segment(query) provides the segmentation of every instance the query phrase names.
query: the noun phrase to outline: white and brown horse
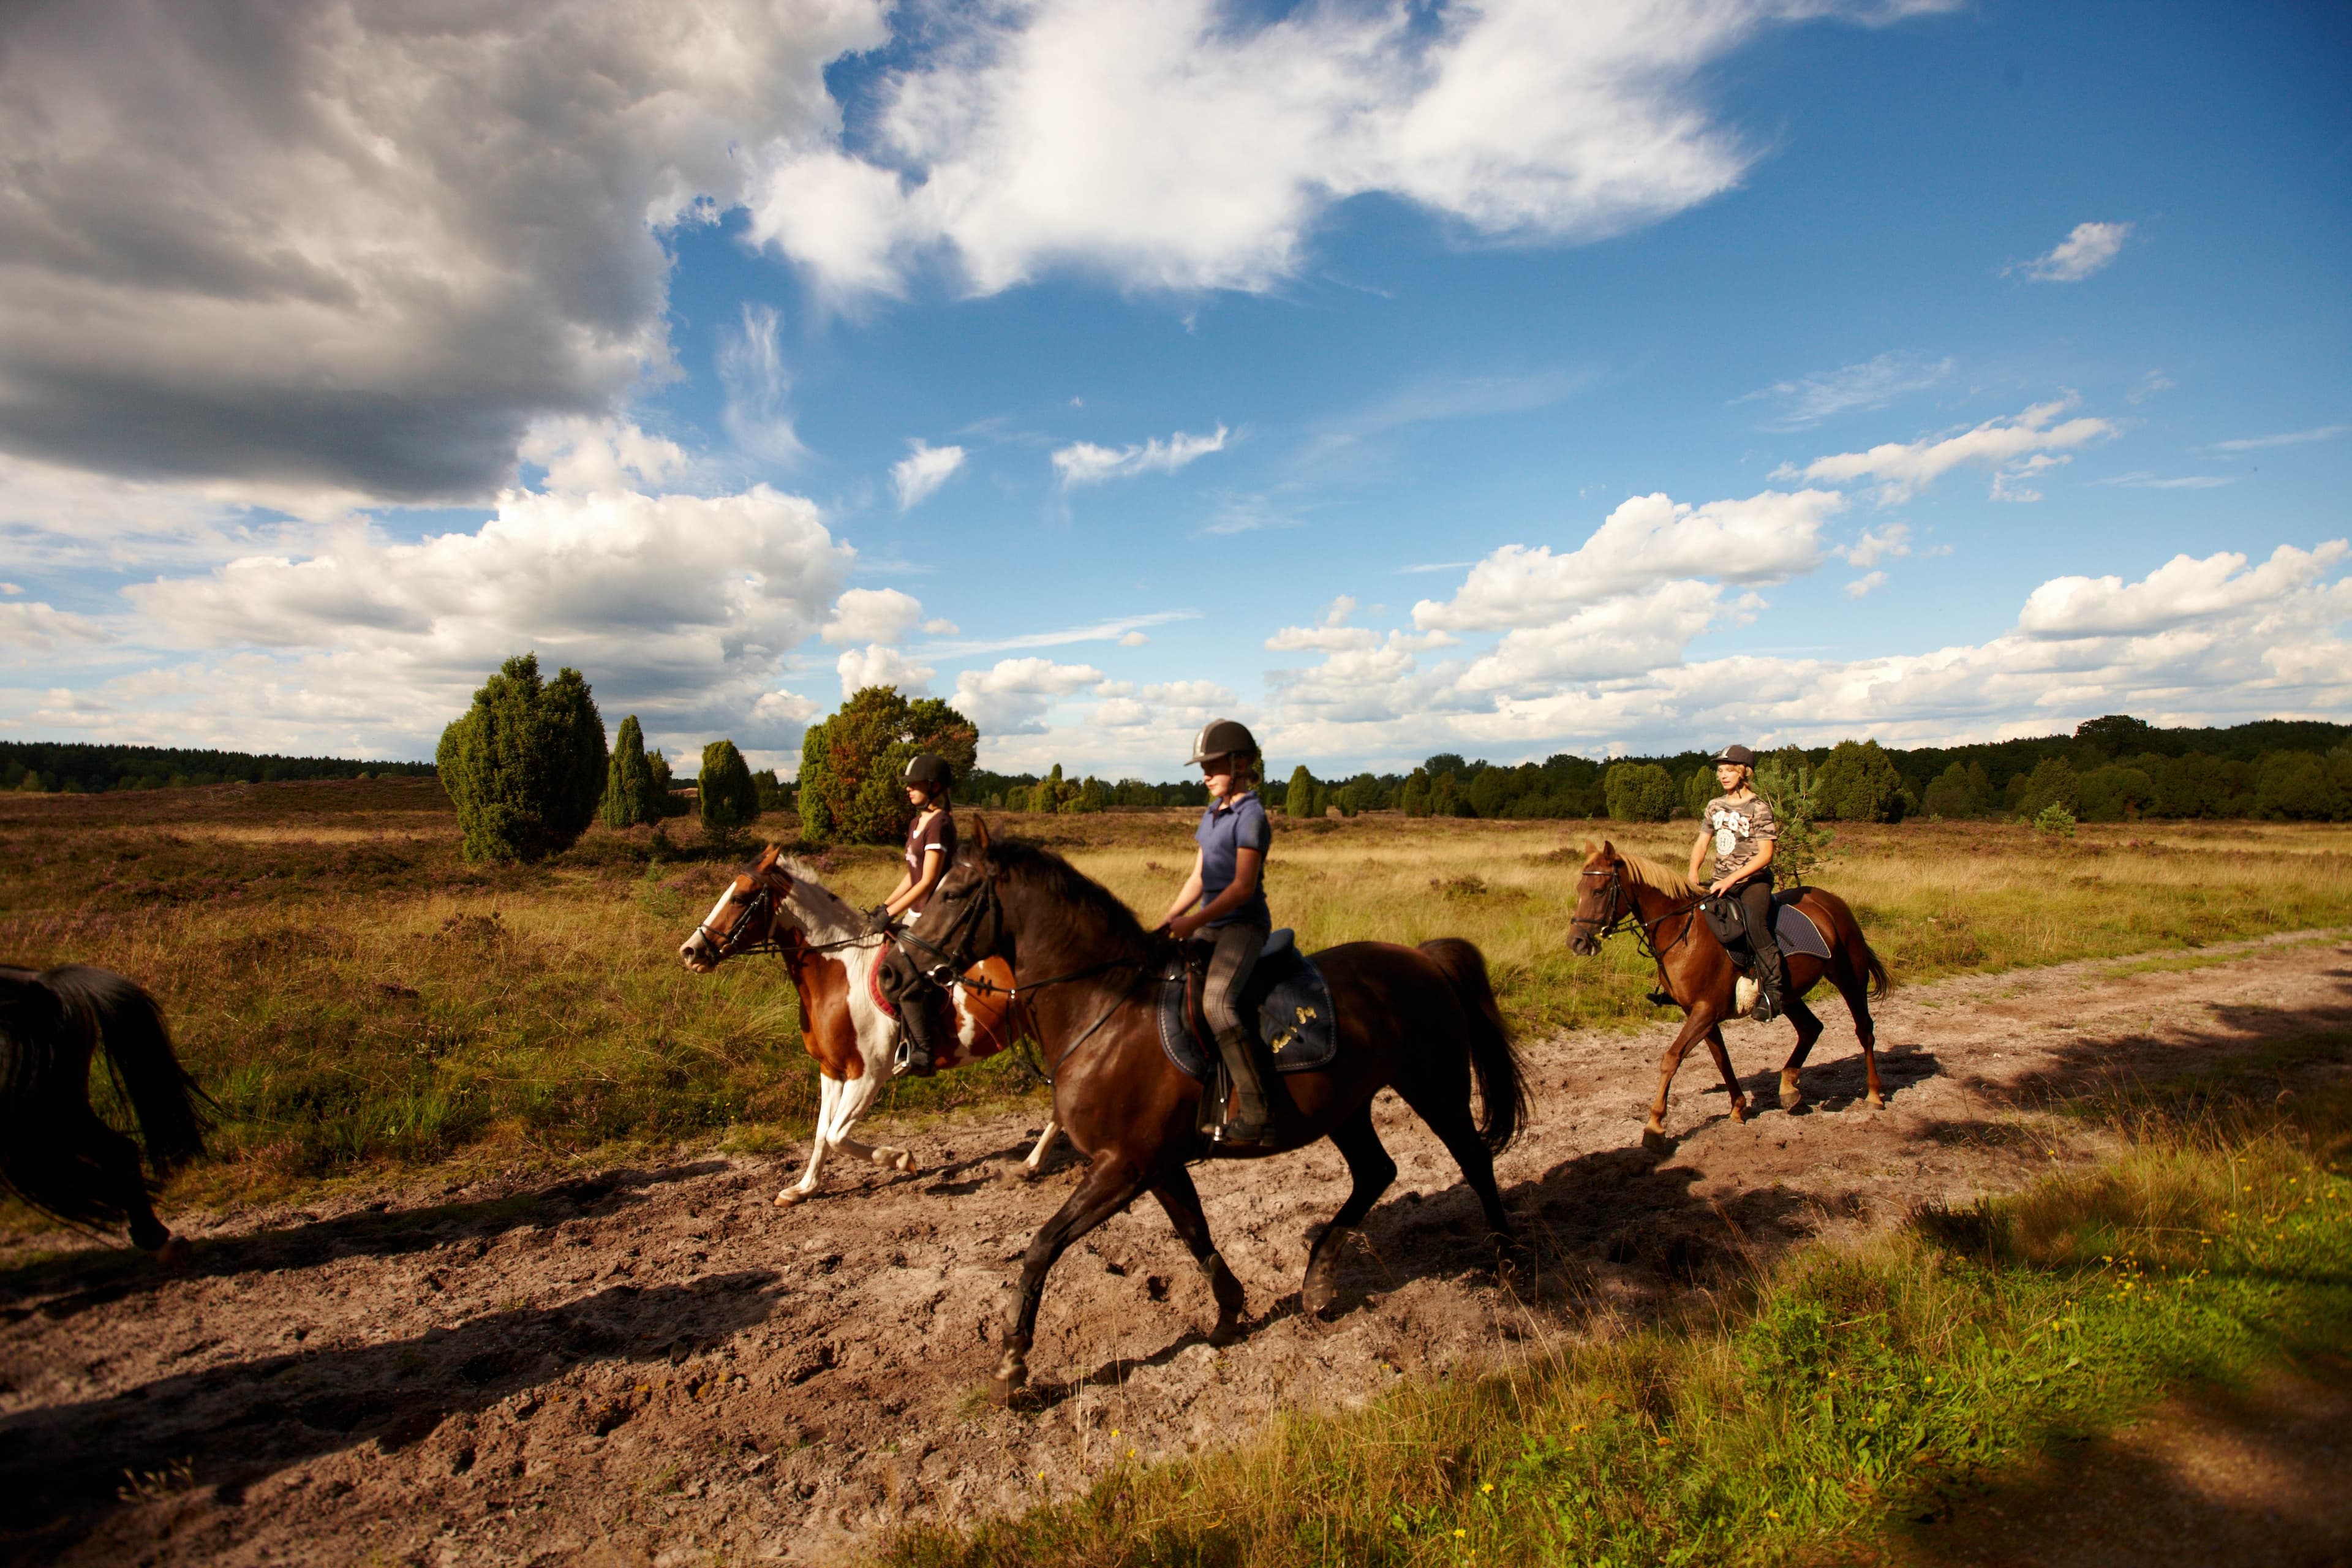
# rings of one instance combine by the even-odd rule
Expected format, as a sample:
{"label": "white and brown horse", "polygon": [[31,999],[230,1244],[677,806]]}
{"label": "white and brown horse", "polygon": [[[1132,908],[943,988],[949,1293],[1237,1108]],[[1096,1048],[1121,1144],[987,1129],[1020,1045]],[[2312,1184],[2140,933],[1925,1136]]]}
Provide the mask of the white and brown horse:
{"label": "white and brown horse", "polygon": [[[866,917],[816,879],[812,870],[770,846],[730,882],[703,921],[679,948],[680,959],[692,973],[709,973],[729,957],[770,951],[782,956],[798,993],[803,1045],[820,1069],[820,1102],[808,1165],[800,1180],[776,1194],[777,1206],[792,1206],[813,1194],[827,1152],[904,1172],[914,1169],[913,1156],[901,1147],[860,1142],[848,1135],[895,1073],[898,1026],[874,982],[886,944],[866,931]],[[936,1065],[942,1070],[961,1067],[1008,1049],[1022,1034],[1023,1013],[1009,998],[1013,973],[1001,960],[991,959],[967,973],[1002,991],[955,985],[950,993],[955,1026],[952,1037],[941,1039]],[[1051,1117],[1023,1168],[1034,1175],[1060,1129]]]}

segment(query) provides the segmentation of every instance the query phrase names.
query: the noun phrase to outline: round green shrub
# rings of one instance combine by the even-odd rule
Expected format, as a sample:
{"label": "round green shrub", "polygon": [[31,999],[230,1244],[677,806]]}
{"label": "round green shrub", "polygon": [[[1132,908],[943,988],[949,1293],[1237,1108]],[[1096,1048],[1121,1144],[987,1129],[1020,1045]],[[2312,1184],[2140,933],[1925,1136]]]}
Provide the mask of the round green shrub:
{"label": "round green shrub", "polygon": [[562,668],[553,682],[542,682],[534,653],[509,658],[476,694],[469,710],[446,728],[436,753],[439,779],[457,810],[464,858],[469,862],[534,860],[566,848],[579,838],[593,818],[604,786],[607,759],[604,728],[587,682],[575,669]]}

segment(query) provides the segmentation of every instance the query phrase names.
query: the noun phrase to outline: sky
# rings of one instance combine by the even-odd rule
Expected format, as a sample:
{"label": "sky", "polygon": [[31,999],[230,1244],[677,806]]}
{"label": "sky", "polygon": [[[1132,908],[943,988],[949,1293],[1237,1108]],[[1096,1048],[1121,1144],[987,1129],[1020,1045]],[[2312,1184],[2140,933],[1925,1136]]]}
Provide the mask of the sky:
{"label": "sky", "polygon": [[1250,723],[1276,771],[1399,770],[1442,751],[1505,762],[1873,737],[1895,746],[2052,733],[2107,712],[2175,725],[2352,714],[2352,12],[2331,6],[1706,0],[1436,5],[675,0],[670,4],[16,0],[0,26],[0,736],[423,759],[487,673],[519,651],[585,673],[610,727],[629,712],[675,757],[723,736],[791,775],[804,730],[865,684],[947,698],[981,726],[985,766],[1169,779],[1210,717]]}

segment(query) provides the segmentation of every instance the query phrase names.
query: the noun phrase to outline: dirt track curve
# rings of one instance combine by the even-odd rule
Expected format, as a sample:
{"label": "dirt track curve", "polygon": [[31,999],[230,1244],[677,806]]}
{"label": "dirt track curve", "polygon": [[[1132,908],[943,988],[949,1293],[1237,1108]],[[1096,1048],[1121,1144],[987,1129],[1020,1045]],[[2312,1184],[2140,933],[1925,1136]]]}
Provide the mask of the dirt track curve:
{"label": "dirt track curve", "polygon": [[1380,1126],[1402,1173],[1369,1221],[1331,1321],[1302,1319],[1296,1294],[1308,1244],[1347,1190],[1343,1164],[1328,1144],[1268,1163],[1197,1168],[1211,1222],[1255,1314],[1241,1344],[1212,1349],[1208,1292],[1154,1205],[1142,1204],[1073,1249],[1048,1282],[1027,1407],[998,1413],[975,1397],[994,1357],[1000,1298],[1029,1235],[1076,1181],[1069,1154],[1033,1185],[1005,1178],[1040,1121],[1013,1116],[941,1125],[914,1135],[915,1173],[833,1165],[823,1197],[787,1213],[768,1201],[797,1160],[691,1158],[550,1185],[379,1193],[310,1210],[247,1210],[194,1224],[195,1265],[174,1276],[123,1254],[93,1253],[0,1273],[0,1553],[78,1563],[664,1563],[850,1558],[896,1520],[999,1512],[1077,1489],[1130,1449],[1144,1458],[1244,1436],[1273,1407],[1358,1403],[1398,1380],[1615,1321],[1733,1257],[1893,1220],[1920,1199],[1962,1199],[2098,1151],[2081,1125],[2032,1109],[2110,1075],[2167,1076],[2352,1019],[2352,949],[2336,939],[2290,938],[2204,951],[2200,968],[2095,962],[1897,991],[1877,1008],[1889,1106],[1871,1112],[1843,1009],[1832,1005],[1800,1116],[1771,1110],[1786,1026],[1730,1029],[1731,1054],[1765,1112],[1738,1126],[1702,1052],[1676,1086],[1672,1152],[1644,1153],[1637,1134],[1666,1028],[1528,1042],[1535,1126],[1499,1163],[1506,1200],[1531,1235],[1533,1262],[1500,1281],[1471,1199],[1435,1139],[1386,1094]]}

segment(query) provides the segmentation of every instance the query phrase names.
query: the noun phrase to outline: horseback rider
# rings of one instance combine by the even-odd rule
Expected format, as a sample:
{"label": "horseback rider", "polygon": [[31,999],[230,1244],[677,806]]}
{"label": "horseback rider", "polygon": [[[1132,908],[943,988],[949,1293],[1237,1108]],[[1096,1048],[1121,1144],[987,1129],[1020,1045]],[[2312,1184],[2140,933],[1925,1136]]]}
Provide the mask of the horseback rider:
{"label": "horseback rider", "polygon": [[1769,802],[1753,789],[1755,752],[1742,744],[1727,746],[1713,761],[1721,795],[1709,801],[1702,816],[1702,829],[1690,850],[1690,879],[1699,881],[1706,853],[1713,847],[1715,878],[1706,885],[1708,895],[1734,900],[1741,909],[1761,994],[1752,1015],[1758,1022],[1768,1022],[1784,1011],[1783,964],[1772,926],[1772,862],[1777,844],[1777,823]]}
{"label": "horseback rider", "polygon": [[1238,1111],[1217,1133],[1225,1146],[1271,1146],[1276,1139],[1258,1060],[1255,1033],[1240,1002],[1270,931],[1271,917],[1263,885],[1264,864],[1271,839],[1270,823],[1255,789],[1260,753],[1250,731],[1238,721],[1217,718],[1200,731],[1189,763],[1201,766],[1211,799],[1196,830],[1196,862],[1169,910],[1164,928],[1181,942],[1205,930],[1213,944],[1202,1001],[1219,1051],[1237,1090]]}
{"label": "horseback rider", "polygon": [[[957,839],[950,794],[953,779],[949,763],[933,753],[920,752],[908,762],[900,779],[917,813],[907,833],[902,878],[887,900],[869,912],[868,931],[879,935],[890,935],[901,915],[919,916],[953,860]],[[933,981],[903,944],[893,945],[878,968],[880,989],[897,1009],[908,1044],[907,1072],[917,1077],[930,1077],[936,1070]]]}

